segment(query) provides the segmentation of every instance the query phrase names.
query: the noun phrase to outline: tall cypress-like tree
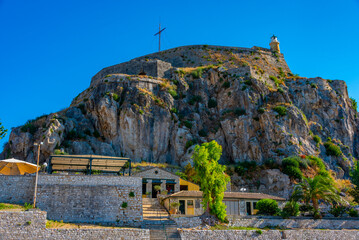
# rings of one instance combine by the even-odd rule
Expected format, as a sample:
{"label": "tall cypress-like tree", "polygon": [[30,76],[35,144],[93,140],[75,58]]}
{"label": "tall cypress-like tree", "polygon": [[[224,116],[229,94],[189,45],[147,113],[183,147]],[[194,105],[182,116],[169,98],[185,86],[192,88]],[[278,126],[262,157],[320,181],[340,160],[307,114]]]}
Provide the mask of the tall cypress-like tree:
{"label": "tall cypress-like tree", "polygon": [[208,143],[203,143],[201,146],[197,145],[194,150],[192,157],[194,163],[194,167],[197,173],[195,177],[200,184],[201,189],[203,193],[202,202],[203,208],[207,211],[214,215],[223,222],[226,218],[226,205],[222,202],[227,185],[230,180],[229,176],[225,174],[226,167],[218,163],[219,160],[222,154],[222,147],[214,140]]}

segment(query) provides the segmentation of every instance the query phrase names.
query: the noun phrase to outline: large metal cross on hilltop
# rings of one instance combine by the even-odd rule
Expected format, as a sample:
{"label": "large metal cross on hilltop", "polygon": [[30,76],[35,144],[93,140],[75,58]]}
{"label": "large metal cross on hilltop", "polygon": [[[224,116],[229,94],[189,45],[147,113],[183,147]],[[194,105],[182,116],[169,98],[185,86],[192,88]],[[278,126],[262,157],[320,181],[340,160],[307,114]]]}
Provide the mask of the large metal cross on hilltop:
{"label": "large metal cross on hilltop", "polygon": [[163,28],[161,31],[161,24],[159,24],[159,33],[158,31],[155,35],[154,33],[154,36],[159,35],[159,53],[161,50],[160,51],[161,42],[161,33],[167,28]]}

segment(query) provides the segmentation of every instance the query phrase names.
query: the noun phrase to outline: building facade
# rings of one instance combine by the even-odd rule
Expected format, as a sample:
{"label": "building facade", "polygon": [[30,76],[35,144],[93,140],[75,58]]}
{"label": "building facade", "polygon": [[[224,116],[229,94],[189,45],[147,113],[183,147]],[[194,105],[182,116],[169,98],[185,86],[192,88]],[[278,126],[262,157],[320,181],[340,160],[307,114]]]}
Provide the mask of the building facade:
{"label": "building facade", "polygon": [[[190,191],[199,191],[199,186],[189,181],[182,179],[175,174],[165,170],[157,167],[154,167],[134,174],[134,176],[142,178],[142,193],[143,197],[147,197],[156,198],[159,192],[167,191],[167,194],[171,194],[176,193],[183,190]],[[156,186],[160,186],[160,190],[158,191]]]}
{"label": "building facade", "polygon": [[[239,216],[253,215],[257,213],[256,204],[259,200],[264,199],[272,199],[277,201],[280,207],[285,203],[286,199],[271,195],[259,193],[237,192],[225,192],[223,202],[226,206],[227,215]],[[204,210],[201,203],[202,201],[202,191],[180,191],[169,196],[165,198],[162,202],[166,209],[170,211],[171,203],[176,202],[180,203],[179,204],[178,210],[177,214],[184,216],[198,216],[203,214]]]}

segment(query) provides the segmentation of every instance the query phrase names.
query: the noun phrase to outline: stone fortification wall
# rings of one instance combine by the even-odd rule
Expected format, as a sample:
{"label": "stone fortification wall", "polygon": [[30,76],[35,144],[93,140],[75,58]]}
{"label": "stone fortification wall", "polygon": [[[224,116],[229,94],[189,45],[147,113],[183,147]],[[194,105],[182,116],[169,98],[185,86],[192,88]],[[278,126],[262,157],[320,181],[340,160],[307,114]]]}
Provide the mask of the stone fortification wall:
{"label": "stone fortification wall", "polygon": [[34,176],[10,176],[0,175],[0,202],[9,203],[19,204],[30,203],[33,201],[34,188],[35,178]]}
{"label": "stone fortification wall", "polygon": [[148,76],[157,77],[161,78],[165,76],[166,72],[172,68],[171,64],[160,60],[147,59],[137,60],[134,59],[130,61],[104,68],[93,77],[91,81],[91,85],[101,82],[101,79],[110,74],[123,73],[123,74],[136,75],[143,73]]}
{"label": "stone fortification wall", "polygon": [[[139,225],[142,220],[142,206],[141,191],[142,182],[141,178],[133,177],[91,176],[86,176],[40,175],[38,182],[37,207],[48,212],[48,218],[54,220],[69,222],[82,222],[108,224],[127,225],[135,226]],[[0,202],[17,203],[32,202],[34,183],[33,177],[21,176],[1,176],[0,181]]]}
{"label": "stone fortification wall", "polygon": [[276,55],[281,61],[277,62],[277,58],[273,57],[270,49],[256,47],[250,48],[203,45],[192,45],[190,46],[183,46],[154,53],[133,59],[130,61],[107,67],[98,72],[91,80],[91,86],[100,82],[106,75],[120,73],[133,75],[137,75],[142,72],[149,76],[156,77],[168,77],[170,73],[171,68],[184,67],[192,67],[199,66],[204,63],[202,58],[204,50],[208,49],[212,49],[219,52],[224,51],[230,51],[236,54],[251,54],[254,52],[259,51],[269,64],[277,65],[282,67],[284,71],[289,71],[289,68],[284,60],[283,54],[279,53]]}
{"label": "stone fortification wall", "polygon": [[0,240],[35,239],[55,239],[53,240],[62,239],[124,239],[128,240],[137,239],[150,239],[150,234],[148,229],[136,229],[135,228],[129,229],[123,228],[121,229],[117,228],[76,229],[50,229],[46,228],[46,212],[37,210],[32,210],[30,211],[11,212],[9,211],[0,211]]}
{"label": "stone fortification wall", "polygon": [[279,219],[273,218],[264,218],[248,217],[243,218],[238,218],[230,219],[231,226],[240,227],[252,227],[261,228],[273,226],[277,226],[283,228],[293,228],[316,229],[331,229],[335,230],[344,229],[359,229],[359,218],[333,219],[320,219],[316,220],[309,218],[308,219],[302,218],[295,218],[287,219],[277,218]]}
{"label": "stone fortification wall", "polygon": [[[229,225],[235,227],[244,227],[261,228],[277,226],[284,229],[298,228],[299,229],[329,229],[333,230],[350,229],[359,229],[359,218],[328,219],[317,219],[319,220],[300,218],[283,219],[281,218],[269,218],[247,217],[238,217],[228,216],[229,221]],[[179,228],[194,228],[199,226],[203,223],[199,217],[171,217],[176,223]]]}
{"label": "stone fortification wall", "polygon": [[175,221],[178,228],[192,228],[197,227],[202,225],[202,219],[201,221],[200,217],[171,217],[172,220]]}
{"label": "stone fortification wall", "polygon": [[329,230],[325,231],[321,230],[286,230],[282,231],[278,230],[263,230],[259,231],[253,230],[214,230],[216,231],[208,230],[180,230],[180,234],[182,239],[191,240],[197,240],[199,239],[204,240],[223,239],[240,240],[244,239],[269,240],[278,240],[283,239],[294,240],[303,239],[307,240],[311,239],[322,240],[336,240],[341,239],[350,240],[359,239],[359,231],[345,231]]}

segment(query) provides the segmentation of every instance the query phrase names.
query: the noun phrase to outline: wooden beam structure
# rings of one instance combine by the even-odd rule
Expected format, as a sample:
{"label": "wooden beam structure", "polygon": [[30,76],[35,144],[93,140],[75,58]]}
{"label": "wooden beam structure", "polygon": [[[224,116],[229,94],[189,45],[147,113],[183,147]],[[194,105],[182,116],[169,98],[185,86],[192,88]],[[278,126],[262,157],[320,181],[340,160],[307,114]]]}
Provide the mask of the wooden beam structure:
{"label": "wooden beam structure", "polygon": [[129,170],[129,175],[131,175],[131,161],[129,158],[117,157],[104,156],[96,155],[52,155],[49,160],[48,173],[52,173],[54,171],[67,171],[84,172],[91,175],[95,171],[99,171],[111,173],[118,173],[122,170],[123,176],[127,167]]}

